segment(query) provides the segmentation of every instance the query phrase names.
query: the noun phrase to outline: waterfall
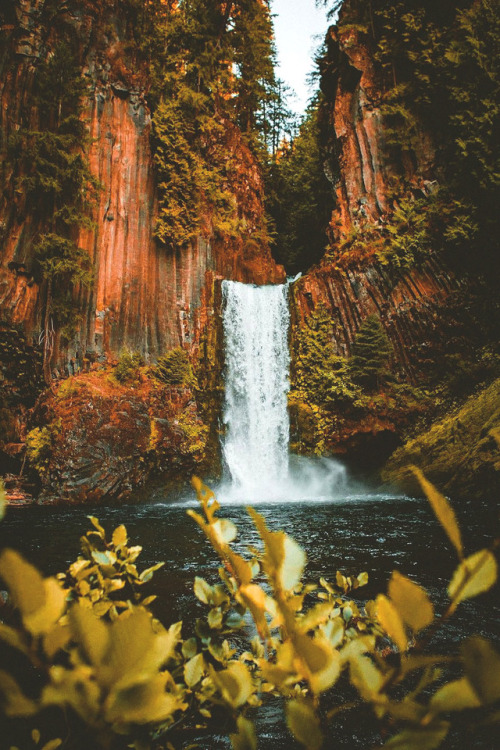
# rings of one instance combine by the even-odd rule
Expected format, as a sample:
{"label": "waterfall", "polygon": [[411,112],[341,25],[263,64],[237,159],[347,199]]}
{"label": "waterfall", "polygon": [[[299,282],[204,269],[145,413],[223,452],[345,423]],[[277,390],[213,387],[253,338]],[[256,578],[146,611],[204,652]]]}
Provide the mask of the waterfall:
{"label": "waterfall", "polygon": [[224,433],[221,440],[227,480],[220,489],[220,495],[229,501],[257,503],[263,501],[333,500],[353,492],[356,488],[348,480],[344,466],[332,458],[295,456],[289,456],[289,420],[287,402],[290,370],[288,285],[259,287],[226,280],[222,282],[223,306],[223,325],[225,345],[225,398],[223,411]]}
{"label": "waterfall", "polygon": [[224,460],[234,487],[251,500],[262,494],[273,495],[273,488],[281,488],[288,478],[289,423],[287,404],[290,359],[288,336],[289,328],[288,285],[258,287],[231,281],[223,281],[223,324],[225,343],[225,401],[223,415],[225,433],[222,443]]}

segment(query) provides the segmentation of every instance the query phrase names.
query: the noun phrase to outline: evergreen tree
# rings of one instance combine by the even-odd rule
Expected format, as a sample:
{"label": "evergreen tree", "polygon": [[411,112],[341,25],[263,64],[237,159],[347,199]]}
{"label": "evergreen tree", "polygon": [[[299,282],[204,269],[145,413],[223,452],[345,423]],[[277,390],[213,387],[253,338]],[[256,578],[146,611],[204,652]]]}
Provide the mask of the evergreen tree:
{"label": "evergreen tree", "polygon": [[326,243],[326,232],[334,205],[333,190],[325,175],[319,139],[318,103],[314,102],[309,108],[299,130],[299,134],[292,142],[284,143],[276,153],[270,164],[266,187],[266,208],[270,216],[276,232],[276,238],[273,252],[278,262],[283,263],[290,274],[306,270],[323,256]]}
{"label": "evergreen tree", "polygon": [[392,345],[377,315],[370,315],[362,324],[355,338],[352,349],[352,355],[349,361],[349,369],[353,380],[366,387],[371,388],[378,387],[383,379],[388,373],[387,367],[392,351]]}
{"label": "evergreen tree", "polygon": [[199,233],[203,215],[209,207],[212,229],[221,234],[236,234],[241,231],[241,224],[229,186],[231,165],[223,145],[228,121],[239,126],[248,142],[256,151],[262,125],[258,114],[272,84],[273,62],[272,30],[268,5],[264,0],[234,0],[230,2],[215,0],[183,0],[157,28],[158,35],[163,38],[163,53],[152,64],[152,92],[155,159],[158,172],[159,218],[155,233],[162,243],[178,247],[184,245]]}
{"label": "evergreen tree", "polygon": [[83,151],[86,140],[84,126],[81,119],[82,101],[86,86],[74,55],[65,43],[60,43],[46,61],[42,62],[36,72],[35,97],[39,115],[39,130],[22,129],[10,139],[9,154],[18,175],[18,187],[26,196],[26,203],[36,223],[42,230],[34,242],[34,273],[43,284],[44,294],[43,329],[44,343],[44,371],[46,379],[50,381],[50,363],[54,342],[54,334],[58,330],[68,337],[72,336],[77,312],[73,293],[75,284],[86,284],[90,282],[89,257],[75,242],[79,226],[89,225],[88,210],[96,186]]}

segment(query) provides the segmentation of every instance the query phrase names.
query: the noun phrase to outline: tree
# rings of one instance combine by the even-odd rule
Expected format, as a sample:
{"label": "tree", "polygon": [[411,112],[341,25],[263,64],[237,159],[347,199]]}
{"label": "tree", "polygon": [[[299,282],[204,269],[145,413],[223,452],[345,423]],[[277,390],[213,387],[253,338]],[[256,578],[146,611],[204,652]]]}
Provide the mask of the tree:
{"label": "tree", "polygon": [[273,251],[278,262],[283,263],[289,273],[295,274],[299,271],[305,271],[322,258],[326,244],[326,232],[334,206],[334,199],[332,187],[325,175],[319,140],[319,108],[317,100],[311,104],[301,125],[297,137],[291,142],[285,142],[277,151],[270,164],[267,178],[266,191],[267,196],[266,209],[272,220],[276,233],[275,245]]}
{"label": "tree", "polygon": [[378,387],[382,379],[387,373],[387,364],[392,352],[392,345],[377,315],[370,315],[362,324],[355,338],[352,349],[352,355],[348,365],[353,380],[369,388]]}
{"label": "tree", "polygon": [[92,224],[89,218],[89,210],[97,184],[91,173],[83,148],[86,142],[85,128],[82,119],[82,101],[86,88],[78,62],[67,44],[63,42],[57,45],[50,56],[38,66],[35,81],[35,96],[39,117],[39,129],[23,129],[10,138],[9,153],[16,169],[18,187],[26,194],[26,202],[40,231],[34,242],[34,274],[39,277],[44,289],[43,317],[44,371],[46,380],[50,383],[50,362],[53,350],[55,331],[62,331],[68,339],[73,333],[77,309],[73,294],[75,284],[87,285],[91,280],[89,256],[77,245],[76,238],[79,226]]}

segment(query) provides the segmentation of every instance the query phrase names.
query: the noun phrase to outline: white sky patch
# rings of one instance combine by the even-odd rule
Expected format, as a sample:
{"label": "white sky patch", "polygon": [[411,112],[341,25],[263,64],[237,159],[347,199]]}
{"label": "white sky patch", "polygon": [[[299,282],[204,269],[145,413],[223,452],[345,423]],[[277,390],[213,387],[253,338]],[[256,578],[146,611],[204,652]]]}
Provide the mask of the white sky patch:
{"label": "white sky patch", "polygon": [[315,91],[307,83],[307,75],[313,71],[314,52],[325,37],[329,24],[327,17],[327,8],[317,8],[314,0],[271,0],[271,11],[273,15],[278,61],[276,75],[287,83],[295,92],[297,96],[290,104],[300,115],[304,112],[308,101]]}

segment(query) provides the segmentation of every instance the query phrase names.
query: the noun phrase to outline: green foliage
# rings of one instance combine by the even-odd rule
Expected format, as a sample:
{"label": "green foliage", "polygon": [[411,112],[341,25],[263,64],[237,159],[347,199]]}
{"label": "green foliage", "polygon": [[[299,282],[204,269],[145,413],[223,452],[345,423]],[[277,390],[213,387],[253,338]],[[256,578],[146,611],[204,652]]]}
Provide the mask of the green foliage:
{"label": "green foliage", "polygon": [[73,293],[75,285],[88,286],[91,280],[89,256],[74,241],[79,226],[90,226],[89,209],[92,205],[97,186],[83,151],[87,138],[81,115],[83,108],[82,100],[87,87],[75,55],[66,42],[60,42],[45,61],[40,62],[35,72],[34,93],[39,115],[38,130],[22,128],[11,136],[7,151],[16,176],[16,190],[24,195],[27,208],[40,232],[34,242],[34,276],[46,282],[44,306],[44,358],[46,366],[52,351],[51,331],[55,326],[68,339],[73,337],[78,309]]}
{"label": "green foliage", "polygon": [[269,166],[266,181],[266,210],[270,216],[275,234],[273,253],[277,260],[284,265],[291,275],[306,270],[321,259],[325,251],[326,241],[325,233],[329,223],[334,205],[333,189],[324,174],[324,162],[319,143],[319,105],[317,101],[310,106],[300,127],[298,135],[290,142],[284,142],[276,152]]}
{"label": "green foliage", "polygon": [[211,233],[233,236],[244,232],[231,186],[232,166],[230,152],[231,127],[238,124],[248,143],[257,148],[259,122],[256,115],[273,79],[271,22],[267,4],[254,0],[239,0],[229,3],[206,0],[186,0],[155,24],[154,37],[158,55],[151,58],[153,125],[156,165],[158,173],[159,215],[155,234],[163,244],[177,247],[187,245],[196,235]]}
{"label": "green foliage", "polygon": [[[20,652],[31,670],[46,677],[27,695],[17,672],[0,671],[0,694],[5,717],[32,721],[49,706],[64,708],[64,714],[53,713],[53,731],[70,739],[72,732],[85,733],[91,746],[171,747],[180,722],[201,728],[225,711],[236,730],[231,736],[233,748],[256,748],[256,733],[247,711],[274,697],[285,699],[288,728],[302,747],[319,750],[335,716],[354,705],[340,703],[327,713],[318,709],[321,695],[339,700],[338,682],[348,680],[362,702],[372,707],[378,719],[391,727],[393,735],[384,746],[411,750],[439,746],[447,736],[454,713],[467,710],[468,721],[499,721],[494,708],[500,697],[498,678],[500,655],[486,639],[475,637],[462,642],[458,656],[440,655],[433,644],[434,637],[463,601],[490,589],[497,581],[497,562],[489,548],[466,556],[454,512],[445,498],[419,474],[419,479],[439,520],[458,553],[458,564],[448,588],[449,605],[439,618],[425,589],[396,570],[389,581],[388,592],[361,606],[352,598],[355,590],[369,581],[366,573],[348,577],[337,571],[335,582],[303,583],[306,553],[285,531],[270,531],[263,516],[249,508],[260,544],[249,559],[233,548],[238,531],[234,523],[218,516],[220,505],[198,479],[194,483],[203,512],[187,511],[201,528],[221,560],[220,583],[212,585],[199,576],[194,581],[194,594],[208,609],[207,618],[197,621],[195,636],[183,641],[180,622],[165,629],[148,611],[154,597],[142,597],[142,589],[162,563],[139,572],[136,563],[142,548],[130,545],[125,526],[116,527],[110,540],[96,518],[90,517],[93,528],[81,540],[81,554],[63,575],[46,579],[16,552],[6,549],[0,557],[0,574],[21,617],[17,624],[0,624],[0,637],[6,648]],[[244,652],[242,648],[244,616],[251,617],[257,633]]]}
{"label": "green foliage", "polygon": [[193,377],[191,366],[187,352],[180,347],[176,347],[160,357],[153,371],[154,376],[162,382],[168,385],[179,386],[187,385],[191,384]]}
{"label": "green foliage", "polygon": [[[438,5],[426,1],[402,0],[395,2],[385,0],[374,5],[374,31],[376,43],[376,55],[386,75],[386,90],[382,109],[386,116],[387,126],[385,130],[390,145],[407,152],[418,151],[422,125],[433,136],[437,149],[437,159],[451,197],[444,203],[455,204],[455,212],[465,232],[462,239],[460,226],[455,233],[453,217],[445,237],[445,246],[450,241],[455,260],[465,262],[472,268],[477,268],[478,264],[496,262],[495,238],[498,233],[498,212],[500,161],[496,124],[499,114],[500,70],[497,53],[500,36],[500,17],[496,0],[467,1],[456,3],[446,0]],[[471,239],[476,250],[471,254]]]}
{"label": "green foliage", "polygon": [[60,433],[61,427],[61,421],[59,420],[43,427],[33,429],[27,434],[26,441],[26,453],[28,460],[33,468],[37,471],[40,476],[46,475],[49,469],[50,460],[55,442]]}
{"label": "green foliage", "polygon": [[353,380],[369,388],[374,388],[379,386],[382,380],[388,376],[388,362],[392,352],[392,345],[377,315],[370,315],[361,325],[355,337],[352,349],[352,355],[349,361],[349,371]]}
{"label": "green foliage", "polygon": [[324,440],[331,426],[329,413],[334,411],[339,413],[351,407],[360,405],[361,391],[351,378],[347,360],[336,353],[334,347],[334,325],[331,316],[323,305],[318,305],[314,312],[310,314],[302,326],[293,328],[293,340],[292,380],[289,401],[293,428],[299,438],[299,445],[294,445],[294,450],[313,450],[321,454],[325,450]]}
{"label": "green foliage", "polygon": [[209,428],[197,417],[195,413],[185,410],[176,420],[175,427],[181,438],[179,448],[180,454],[191,458],[197,463],[203,460],[207,443]]}
{"label": "green foliage", "polygon": [[128,351],[123,351],[120,356],[119,360],[113,371],[113,376],[119,383],[123,384],[136,382],[139,381],[141,369],[144,365],[144,359],[139,352],[132,353]]}

